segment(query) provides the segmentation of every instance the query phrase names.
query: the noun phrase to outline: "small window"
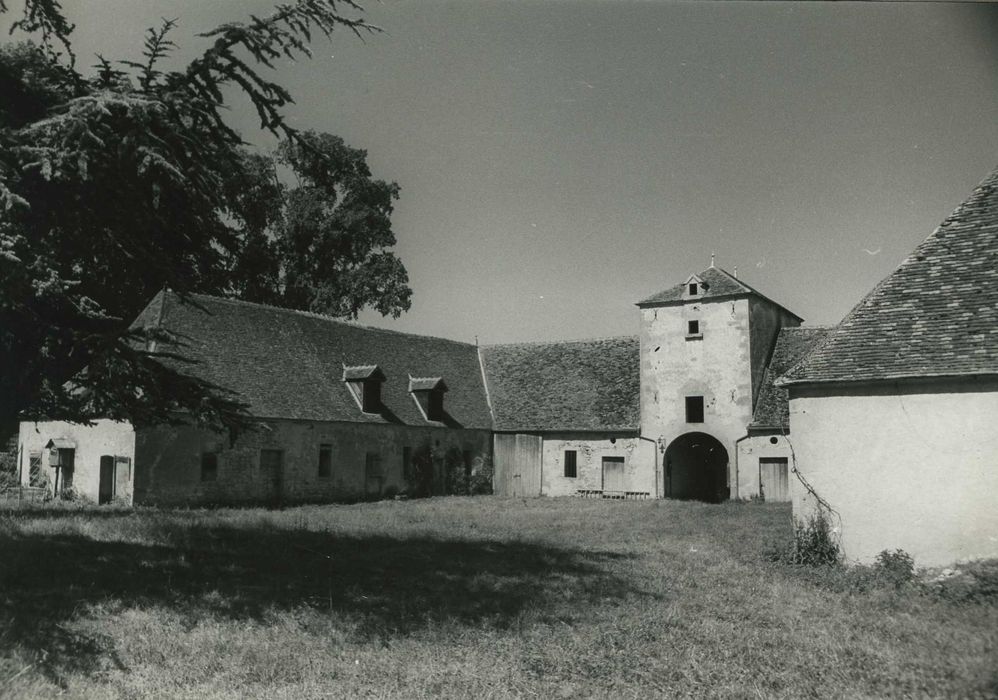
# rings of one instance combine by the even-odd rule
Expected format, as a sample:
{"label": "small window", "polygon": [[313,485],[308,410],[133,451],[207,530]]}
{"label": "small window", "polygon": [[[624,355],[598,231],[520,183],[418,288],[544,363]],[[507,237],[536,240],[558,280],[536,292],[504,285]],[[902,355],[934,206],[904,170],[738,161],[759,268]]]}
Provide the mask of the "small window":
{"label": "small window", "polygon": [[577,450],[566,450],[564,454],[564,476],[567,478],[577,478]]}
{"label": "small window", "polygon": [[405,481],[411,481],[413,477],[412,456],[412,448],[409,446],[404,446],[402,452],[402,474]]}
{"label": "small window", "polygon": [[42,453],[38,451],[33,451],[29,453],[29,486],[35,487],[42,486],[45,482],[45,474],[42,467]]}
{"label": "small window", "polygon": [[686,410],[686,422],[691,423],[704,423],[704,398],[701,396],[689,396],[685,398]]}
{"label": "small window", "polygon": [[319,448],[318,473],[318,478],[328,478],[331,476],[332,456],[332,446],[328,444],[322,444]]}
{"label": "small window", "polygon": [[699,320],[689,320],[688,323],[687,334],[692,336],[693,335],[699,335],[700,331]]}
{"label": "small window", "polygon": [[429,392],[428,399],[427,417],[429,420],[438,421],[442,420],[443,416],[443,392],[438,390]]}
{"label": "small window", "polygon": [[689,286],[689,295],[692,296],[696,296],[698,293],[698,284],[696,283],[690,283]]}
{"label": "small window", "polygon": [[381,382],[369,380],[363,382],[363,392],[362,411],[366,413],[378,413],[381,409]]}
{"label": "small window", "polygon": [[214,452],[203,452],[201,456],[201,482],[217,481],[218,468],[218,455]]}

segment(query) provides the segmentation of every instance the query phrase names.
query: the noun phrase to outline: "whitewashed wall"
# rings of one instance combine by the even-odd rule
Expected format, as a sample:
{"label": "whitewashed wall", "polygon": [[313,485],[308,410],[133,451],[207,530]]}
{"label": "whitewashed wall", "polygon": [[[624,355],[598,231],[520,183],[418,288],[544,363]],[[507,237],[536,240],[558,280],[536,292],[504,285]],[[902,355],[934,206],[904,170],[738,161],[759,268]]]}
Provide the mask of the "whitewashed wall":
{"label": "whitewashed wall", "polygon": [[20,466],[21,484],[29,485],[29,457],[31,452],[42,452],[42,468],[48,476],[51,485],[54,480],[54,468],[49,466],[49,454],[44,446],[52,439],[62,438],[76,443],[73,487],[78,493],[93,501],[98,501],[101,456],[127,457],[132,465],[129,472],[127,493],[118,493],[119,497],[127,502],[131,502],[134,479],[135,433],[130,423],[102,419],[89,426],[56,421],[34,422],[21,422],[19,432]]}
{"label": "whitewashed wall", "polygon": [[[796,452],[798,468],[814,490],[841,515],[841,542],[847,559],[870,563],[882,549],[903,549],[915,558],[916,566],[945,565],[961,559],[998,556],[998,380],[971,383],[951,381],[945,384],[855,389],[848,396],[799,388],[791,388],[790,435]],[[794,512],[799,517],[811,514],[815,505],[801,484],[792,478]]]}

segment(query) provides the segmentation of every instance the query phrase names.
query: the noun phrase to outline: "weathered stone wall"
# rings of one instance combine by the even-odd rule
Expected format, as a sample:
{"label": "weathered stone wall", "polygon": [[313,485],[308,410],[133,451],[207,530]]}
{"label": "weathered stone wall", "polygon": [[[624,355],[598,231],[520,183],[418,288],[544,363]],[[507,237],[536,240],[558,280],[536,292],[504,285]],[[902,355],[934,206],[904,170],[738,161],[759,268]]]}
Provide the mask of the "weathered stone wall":
{"label": "weathered stone wall", "polygon": [[[326,501],[376,496],[375,489],[403,491],[408,487],[403,474],[403,449],[408,447],[413,459],[432,452],[435,457],[433,491],[439,494],[443,489],[443,463],[447,459],[480,461],[490,457],[490,431],[336,422],[262,420],[261,429],[241,435],[232,446],[226,436],[184,427],[163,426],[139,431],[136,442],[137,470],[135,489],[137,503],[221,503]],[[278,485],[261,468],[261,452],[264,448],[283,451],[283,466]],[[202,453],[217,452],[217,470],[215,480],[202,481]],[[380,456],[381,483],[375,485],[366,478],[367,453]],[[329,477],[319,477],[320,445],[331,446],[331,468]]]}
{"label": "weathered stone wall", "polygon": [[[902,548],[914,557],[917,566],[945,565],[961,559],[998,556],[998,426],[998,381],[990,378],[961,382],[950,380],[918,385],[899,383],[845,389],[808,389],[791,386],[790,425],[798,468],[816,492],[839,513],[842,545],[847,559],[870,563],[881,550]],[[795,516],[806,517],[815,510],[814,501],[796,479],[791,480]]]}
{"label": "weathered stone wall", "polygon": [[[692,299],[681,305],[641,309],[641,434],[652,439],[664,438],[667,443],[688,432],[705,432],[717,438],[728,451],[730,487],[733,471],[736,440],[743,436],[752,416],[753,401],[749,314],[749,300],[744,299],[707,301]],[[685,396],[704,396],[705,412],[704,423],[686,423]],[[687,339],[687,321],[694,318],[700,321],[702,338]],[[657,467],[657,493],[664,493],[664,475],[660,461]]]}
{"label": "weathered stone wall", "polygon": [[[627,491],[646,492],[655,497],[655,473],[656,445],[633,437],[596,436],[584,433],[564,433],[560,434],[545,434],[543,445],[542,470],[542,494],[548,496],[573,496],[580,490],[601,490],[603,486],[602,457],[624,457],[624,465]],[[577,454],[577,477],[564,477],[564,455],[566,450],[575,450]]]}
{"label": "weathered stone wall", "polygon": [[129,475],[121,481],[117,499],[127,503],[131,502],[135,470],[135,432],[129,423],[106,420],[98,420],[91,426],[55,421],[21,422],[18,437],[20,452],[19,468],[21,485],[29,485],[29,461],[31,452],[39,452],[42,456],[42,469],[47,474],[50,487],[54,484],[55,469],[49,466],[49,451],[44,448],[49,440],[61,438],[75,443],[75,462],[73,486],[77,493],[94,502],[98,500],[100,472],[100,458],[104,456],[127,457],[131,466]]}
{"label": "weathered stone wall", "polygon": [[[737,458],[737,471],[735,487],[732,489],[731,498],[748,499],[760,497],[760,472],[759,459],[764,458],[785,458],[788,462],[788,468],[792,465],[793,459],[790,443],[785,435],[754,435],[738,441]],[[790,474],[790,479],[795,478]]]}

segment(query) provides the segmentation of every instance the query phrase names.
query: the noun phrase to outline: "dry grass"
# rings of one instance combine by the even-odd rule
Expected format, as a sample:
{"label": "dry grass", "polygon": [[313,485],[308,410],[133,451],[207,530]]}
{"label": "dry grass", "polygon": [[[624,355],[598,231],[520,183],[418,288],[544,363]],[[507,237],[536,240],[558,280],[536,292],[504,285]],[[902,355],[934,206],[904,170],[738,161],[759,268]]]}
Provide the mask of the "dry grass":
{"label": "dry grass", "polygon": [[766,560],[766,545],[789,536],[789,511],[784,506],[565,500],[504,500],[484,497],[267,510],[0,510],[0,694],[15,697],[274,697],[642,697],[655,696],[768,697],[993,697],[998,690],[998,608],[992,603],[948,603],[905,588],[850,592]]}

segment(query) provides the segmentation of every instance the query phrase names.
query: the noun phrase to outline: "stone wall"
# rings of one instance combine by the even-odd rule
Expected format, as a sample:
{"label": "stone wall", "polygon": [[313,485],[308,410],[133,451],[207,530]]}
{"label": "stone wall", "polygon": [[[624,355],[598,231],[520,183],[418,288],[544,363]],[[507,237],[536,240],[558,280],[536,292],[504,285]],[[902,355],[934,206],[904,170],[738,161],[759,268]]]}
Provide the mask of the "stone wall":
{"label": "stone wall", "polygon": [[[793,459],[790,441],[787,436],[773,433],[769,434],[748,436],[738,442],[735,486],[732,490],[731,497],[741,499],[750,499],[760,497],[760,458],[787,458],[788,470],[792,464]],[[792,475],[788,474],[789,478],[794,479]]]}
{"label": "stone wall", "polygon": [[[433,475],[430,491],[438,494],[444,491],[443,474],[445,461],[468,461],[479,465],[490,456],[490,431],[339,422],[296,421],[281,419],[261,421],[260,429],[240,435],[232,445],[227,437],[191,428],[162,426],[140,431],[136,440],[137,475],[135,487],[137,503],[222,503],[326,501],[365,498],[405,491],[409,486],[402,459],[408,454],[411,463],[421,461],[432,463]],[[283,465],[278,475],[267,471],[261,450],[280,450]],[[331,452],[329,476],[319,475],[320,450],[325,444]],[[202,473],[203,454],[214,453],[214,475]]]}
{"label": "stone wall", "polygon": [[48,478],[49,488],[54,486],[55,469],[50,466],[50,452],[46,447],[49,441],[59,439],[75,444],[73,487],[75,491],[86,499],[97,502],[100,482],[100,461],[103,456],[117,457],[127,460],[127,464],[119,463],[115,468],[128,471],[115,480],[117,491],[115,495],[118,502],[131,503],[134,477],[135,433],[130,424],[103,419],[95,421],[92,426],[55,421],[35,422],[21,422],[19,432],[20,460],[19,469],[21,485],[28,486],[30,477],[30,460],[33,453],[40,455],[42,460],[42,469]]}
{"label": "stone wall", "polygon": [[[745,434],[745,428],[752,418],[752,366],[750,352],[749,301],[742,298],[717,301],[690,300],[682,305],[642,309],[641,340],[641,434],[652,439],[662,438],[668,443],[688,432],[704,432],[718,439],[728,452],[729,473],[733,473],[733,464],[736,440]],[[704,396],[704,423],[686,423],[685,396]],[[702,338],[688,338],[686,332],[689,319],[699,319]],[[660,463],[657,469],[657,493],[664,493],[664,474]]]}
{"label": "stone wall", "polygon": [[[584,433],[563,433],[559,434],[545,434],[543,443],[542,472],[542,494],[548,496],[573,496],[580,490],[603,490],[603,457],[623,457],[624,461],[626,491],[647,493],[652,497],[656,497],[655,476],[656,444],[630,436],[615,437],[608,435],[603,436]],[[576,478],[566,477],[564,473],[565,453],[568,449],[576,452]]]}

